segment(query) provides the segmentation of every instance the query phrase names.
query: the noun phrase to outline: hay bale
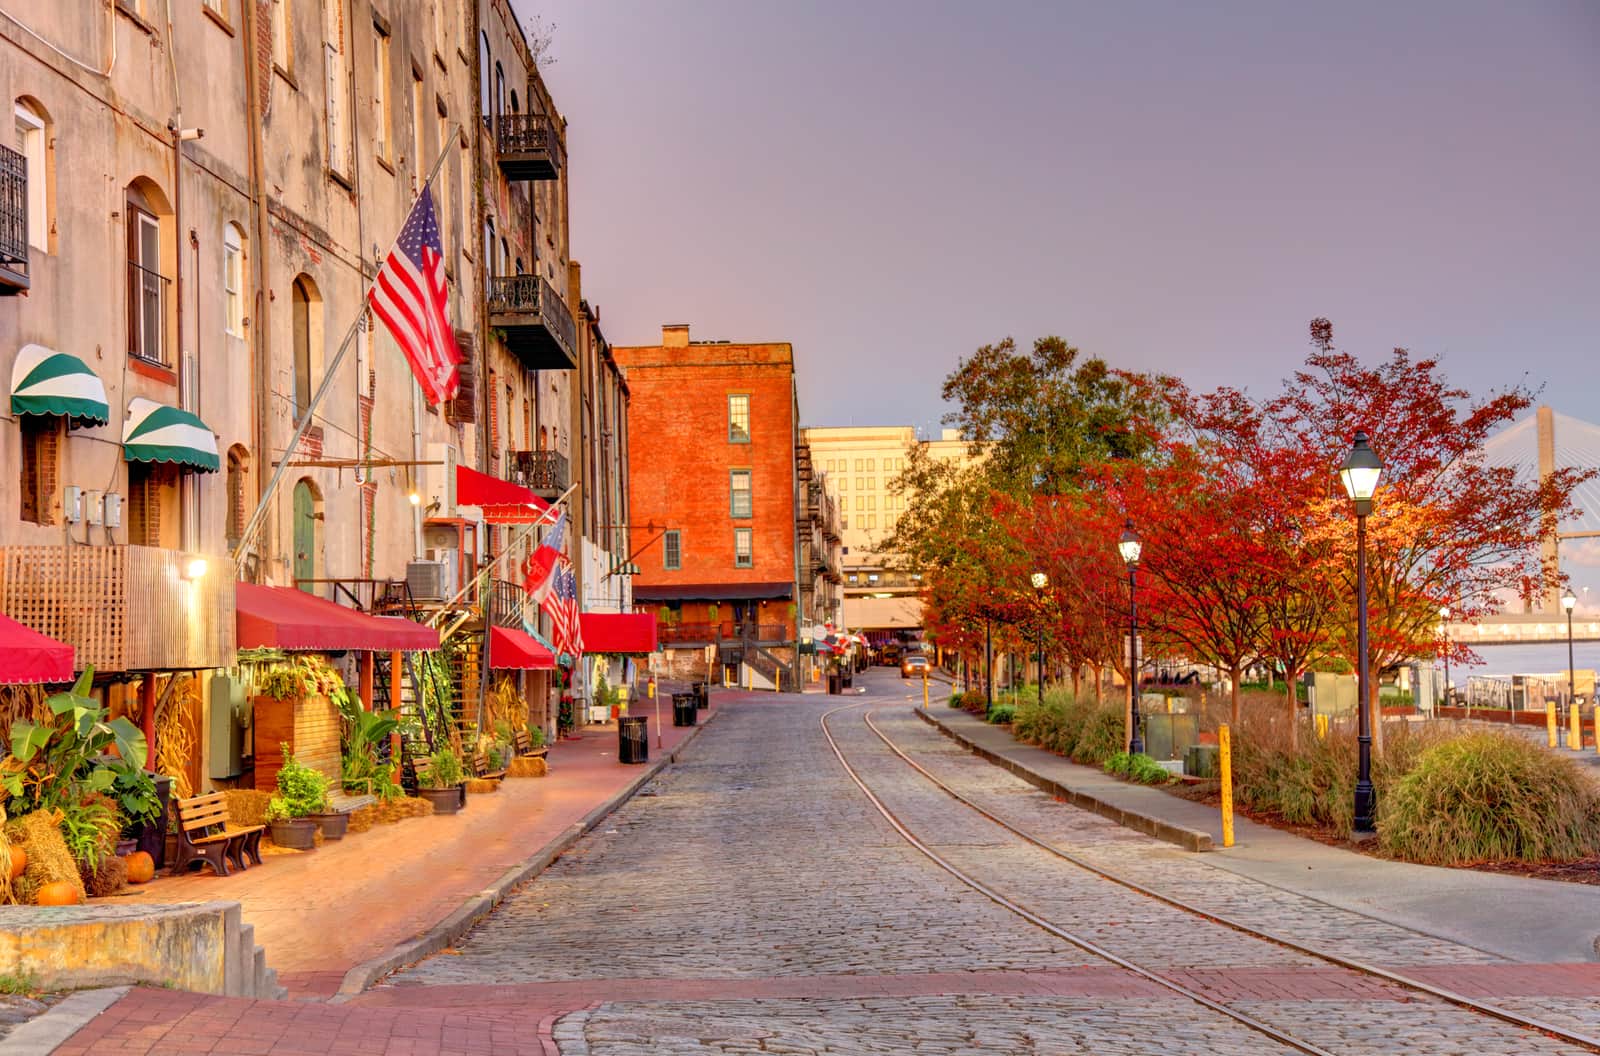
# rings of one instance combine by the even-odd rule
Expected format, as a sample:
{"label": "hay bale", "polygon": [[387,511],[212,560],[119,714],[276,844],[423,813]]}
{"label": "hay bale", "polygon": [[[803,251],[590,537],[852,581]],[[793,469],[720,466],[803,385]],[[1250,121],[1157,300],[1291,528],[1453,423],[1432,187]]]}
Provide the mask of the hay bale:
{"label": "hay bale", "polygon": [[468,794],[479,794],[495,792],[499,787],[499,781],[494,779],[470,778],[466,783]]}
{"label": "hay bale", "polygon": [[359,833],[369,831],[377,821],[378,807],[370,804],[358,808],[351,812],[347,830],[352,833]]}
{"label": "hay bale", "polygon": [[58,817],[54,812],[36,811],[11,822],[7,829],[7,835],[11,843],[21,845],[29,859],[24,877],[35,891],[49,883],[66,881],[77,888],[81,898],[85,893],[83,882],[76,864],[59,829]]}
{"label": "hay bale", "polygon": [[265,814],[272,793],[251,789],[234,789],[223,791],[230,821],[238,826],[251,826],[265,824]]}
{"label": "hay bale", "polygon": [[515,778],[528,777],[544,777],[548,772],[548,765],[546,759],[541,757],[523,757],[519,756],[512,759],[508,765],[507,776]]}
{"label": "hay bale", "polygon": [[128,886],[128,867],[125,859],[114,855],[103,856],[96,870],[90,870],[85,866],[80,870],[88,895],[95,897],[107,897],[121,893]]}

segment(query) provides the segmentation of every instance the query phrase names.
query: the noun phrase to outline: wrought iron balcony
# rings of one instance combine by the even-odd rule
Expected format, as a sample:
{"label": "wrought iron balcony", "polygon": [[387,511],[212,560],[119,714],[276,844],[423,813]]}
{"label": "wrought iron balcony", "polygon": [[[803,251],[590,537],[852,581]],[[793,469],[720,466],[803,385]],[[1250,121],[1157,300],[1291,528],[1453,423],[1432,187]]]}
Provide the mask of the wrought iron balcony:
{"label": "wrought iron balcony", "polygon": [[525,114],[501,114],[487,119],[494,132],[498,164],[506,177],[513,180],[556,180],[564,161],[563,148],[554,120],[542,114]]}
{"label": "wrought iron balcony", "polygon": [[543,498],[556,499],[570,484],[569,464],[566,456],[554,450],[535,450],[531,451],[507,451],[507,478],[532,490]]}
{"label": "wrought iron balcony", "polygon": [[490,280],[488,304],[490,326],[503,334],[508,349],[531,370],[567,370],[576,368],[576,329],[571,313],[554,288],[541,277],[534,275],[494,276]]}
{"label": "wrought iron balcony", "polygon": [[127,287],[130,309],[128,314],[129,336],[129,354],[147,363],[168,369],[173,366],[165,335],[171,279],[129,260]]}
{"label": "wrought iron balcony", "polygon": [[0,146],[0,296],[19,294],[29,289],[27,212],[28,176],[25,155],[8,147]]}

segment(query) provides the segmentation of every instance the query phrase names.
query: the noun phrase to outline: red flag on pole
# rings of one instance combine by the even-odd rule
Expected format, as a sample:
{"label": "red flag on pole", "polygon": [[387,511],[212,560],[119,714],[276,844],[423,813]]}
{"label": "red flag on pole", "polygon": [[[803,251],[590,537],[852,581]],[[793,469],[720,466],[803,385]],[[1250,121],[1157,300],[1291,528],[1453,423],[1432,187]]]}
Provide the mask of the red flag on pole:
{"label": "red flag on pole", "polygon": [[454,396],[459,388],[458,364],[462,361],[446,313],[446,292],[442,244],[430,189],[425,186],[373,285],[368,301],[403,351],[429,404],[437,405]]}

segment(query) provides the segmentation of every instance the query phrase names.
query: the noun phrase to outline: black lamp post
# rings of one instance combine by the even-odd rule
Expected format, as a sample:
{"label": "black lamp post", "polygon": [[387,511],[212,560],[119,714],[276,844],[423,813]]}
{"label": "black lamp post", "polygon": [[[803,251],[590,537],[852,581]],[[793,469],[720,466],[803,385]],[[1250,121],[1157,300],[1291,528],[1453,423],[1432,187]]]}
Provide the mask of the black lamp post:
{"label": "black lamp post", "polygon": [[1372,510],[1372,501],[1384,464],[1370,445],[1365,432],[1357,430],[1352,449],[1340,470],[1341,480],[1354,506],[1357,521],[1358,715],[1358,774],[1354,797],[1354,830],[1360,832],[1374,832],[1375,792],[1371,780],[1371,754],[1372,734],[1369,695],[1368,615],[1365,550],[1365,523]]}
{"label": "black lamp post", "polygon": [[1569,588],[1561,597],[1561,605],[1567,616],[1567,634],[1569,657],[1568,671],[1569,675],[1569,691],[1568,704],[1569,708],[1576,706],[1574,660],[1573,643],[1573,621],[1577,598]]}
{"label": "black lamp post", "polygon": [[1444,606],[1439,610],[1443,638],[1445,646],[1443,654],[1444,674],[1443,696],[1444,706],[1450,706],[1449,649],[1450,642],[1448,634],[1448,623],[1451,617],[1451,611],[1448,606]]}
{"label": "black lamp post", "polygon": [[991,621],[986,617],[985,624],[985,664],[984,673],[986,700],[986,707],[988,711],[992,711],[993,705],[993,681],[992,668],[993,664],[992,633]]}
{"label": "black lamp post", "polygon": [[1142,551],[1142,544],[1130,518],[1126,522],[1124,531],[1118,543],[1118,550],[1128,569],[1130,592],[1129,682],[1131,731],[1128,750],[1132,755],[1144,752],[1140,726],[1139,705],[1139,666],[1137,626],[1136,576],[1138,562]]}
{"label": "black lamp post", "polygon": [[1040,601],[1041,607],[1041,617],[1038,638],[1038,699],[1041,706],[1044,701],[1044,635],[1043,606],[1044,592],[1048,585],[1048,575],[1040,571],[1036,571],[1030,576],[1030,581]]}

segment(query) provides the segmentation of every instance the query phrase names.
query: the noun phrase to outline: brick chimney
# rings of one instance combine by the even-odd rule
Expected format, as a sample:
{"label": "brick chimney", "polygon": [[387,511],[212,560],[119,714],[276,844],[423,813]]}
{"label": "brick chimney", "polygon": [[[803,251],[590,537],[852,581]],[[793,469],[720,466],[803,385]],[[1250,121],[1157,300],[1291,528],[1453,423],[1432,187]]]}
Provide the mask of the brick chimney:
{"label": "brick chimney", "polygon": [[678,347],[686,347],[690,344],[689,329],[689,323],[669,323],[662,326],[662,345],[669,348]]}

